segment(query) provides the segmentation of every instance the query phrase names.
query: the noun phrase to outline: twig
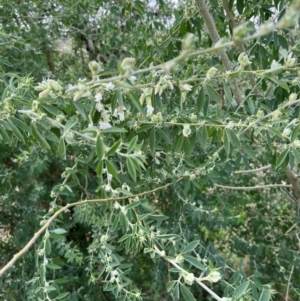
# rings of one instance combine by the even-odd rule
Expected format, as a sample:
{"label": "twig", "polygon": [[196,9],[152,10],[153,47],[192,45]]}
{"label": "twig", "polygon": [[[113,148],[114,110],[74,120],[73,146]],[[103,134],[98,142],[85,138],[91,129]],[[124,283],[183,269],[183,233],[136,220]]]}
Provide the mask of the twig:
{"label": "twig", "polygon": [[[159,249],[155,244],[154,247],[154,251],[160,256],[166,260],[170,263],[175,267],[180,270],[185,272],[185,270],[181,267],[173,260],[169,257],[165,256],[165,254],[161,251]],[[220,297],[208,287],[199,279],[201,277],[197,278],[195,276],[194,280],[216,300],[218,301],[222,301],[222,298]]]}
{"label": "twig", "polygon": [[[222,0],[223,7],[226,13],[229,25],[230,25],[232,31],[236,26],[236,22],[235,24],[234,16],[231,10],[230,11],[228,0]],[[254,76],[252,73],[249,73],[249,79],[255,94],[258,95],[259,93],[256,84]],[[237,45],[241,52],[246,52],[245,46],[243,44],[239,44]],[[252,71],[251,65],[247,66],[248,71]]]}
{"label": "twig", "polygon": [[[195,0],[196,4],[201,15],[207,28],[209,34],[213,42],[216,43],[220,40],[220,37],[217,30],[213,19],[209,12],[204,0]],[[220,58],[224,67],[228,71],[232,70],[231,62],[230,61],[225,51],[226,50],[221,49],[219,53]],[[235,100],[240,104],[242,101],[242,97],[237,83],[235,79],[232,79],[233,88],[233,92]]]}
{"label": "twig", "polygon": [[229,189],[234,190],[253,190],[269,188],[273,188],[286,187],[290,188],[292,187],[291,185],[281,184],[271,184],[265,185],[247,186],[226,186],[217,184],[213,185],[217,188]]}
{"label": "twig", "polygon": [[[29,242],[25,245],[26,246],[13,256],[13,257],[0,271],[0,276],[2,276],[9,268],[13,266],[16,261],[30,249],[30,248],[35,242],[40,235],[46,230],[59,214],[67,210],[72,207],[88,204],[104,202],[118,201],[125,200],[129,198],[141,197],[142,196],[153,193],[160,190],[164,189],[172,185],[173,185],[173,183],[169,183],[167,184],[148,191],[133,195],[120,197],[100,199],[95,199],[80,201],[74,203],[70,203],[60,209],[52,215],[40,230],[36,232]],[[178,178],[177,182],[183,179],[184,178]]]}
{"label": "twig", "polygon": [[286,175],[292,187],[293,196],[297,199],[297,203],[298,201],[299,203],[300,191],[298,184],[298,176],[289,168],[291,167],[287,167],[286,170]]}
{"label": "twig", "polygon": [[285,301],[288,301],[289,297],[289,288],[291,280],[292,274],[293,274],[294,266],[295,265],[293,265],[290,273],[287,285],[287,289],[285,299]]}
{"label": "twig", "polygon": [[271,168],[271,164],[269,164],[269,165],[254,169],[250,170],[239,170],[234,172],[234,174],[241,174],[254,173],[266,170]]}

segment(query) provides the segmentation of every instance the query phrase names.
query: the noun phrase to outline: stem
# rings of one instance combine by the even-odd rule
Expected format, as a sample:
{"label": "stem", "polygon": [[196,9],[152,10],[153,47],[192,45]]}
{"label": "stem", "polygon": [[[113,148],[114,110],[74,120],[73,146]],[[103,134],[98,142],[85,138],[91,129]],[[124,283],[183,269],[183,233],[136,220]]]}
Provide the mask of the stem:
{"label": "stem", "polygon": [[213,185],[217,188],[229,189],[234,190],[253,190],[269,188],[276,188],[281,187],[285,188],[289,188],[293,187],[291,185],[283,184],[270,184],[264,185],[246,186],[237,186],[239,187],[233,186],[226,186],[217,184]]}
{"label": "stem", "polygon": [[[214,22],[212,17],[209,12],[204,0],[195,0],[196,4],[201,15],[204,21],[207,28],[209,34],[213,42],[216,43],[220,40],[220,37],[218,33]],[[232,70],[231,62],[230,61],[225,51],[226,50],[221,50],[219,53],[220,58],[224,67],[228,71]],[[242,97],[237,83],[235,79],[232,79],[233,91],[234,96],[238,104],[242,102]]]}
{"label": "stem", "polygon": [[239,174],[254,173],[266,170],[271,168],[271,164],[269,164],[269,165],[254,169],[250,170],[243,170],[235,171],[234,174]]}
{"label": "stem", "polygon": [[[30,248],[41,235],[50,225],[56,218],[60,214],[72,207],[88,204],[104,202],[108,202],[125,200],[129,198],[141,197],[142,196],[154,193],[157,191],[162,190],[174,184],[169,182],[168,184],[158,187],[154,189],[133,195],[127,196],[110,198],[100,199],[95,199],[80,201],[74,203],[70,203],[60,209],[51,216],[48,220],[34,235],[31,239],[25,246],[25,247],[18,252],[13,257],[0,271],[0,276],[2,276],[9,268],[13,266],[16,261],[27,252]],[[184,178],[178,178],[177,182],[181,181]]]}
{"label": "stem", "polygon": [[[226,13],[226,16],[232,31],[236,26],[236,22],[235,24],[234,16],[231,10],[230,11],[228,0],[222,0],[223,7]],[[257,88],[255,79],[253,74],[251,73],[249,73],[249,79],[255,94],[258,95],[259,93],[258,89]],[[239,48],[241,52],[246,52],[245,46],[242,44],[238,44],[238,48]],[[252,71],[251,65],[250,65],[248,66],[247,67],[248,71]]]}

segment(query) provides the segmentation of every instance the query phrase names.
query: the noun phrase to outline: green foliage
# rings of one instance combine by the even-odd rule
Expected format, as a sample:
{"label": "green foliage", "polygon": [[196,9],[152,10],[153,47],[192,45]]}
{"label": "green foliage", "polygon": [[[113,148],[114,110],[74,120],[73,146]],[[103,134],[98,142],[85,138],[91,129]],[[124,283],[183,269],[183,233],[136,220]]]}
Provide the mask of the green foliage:
{"label": "green foliage", "polygon": [[[205,1],[221,37],[226,38],[214,45],[194,2],[157,1],[157,9],[145,1],[28,1],[24,3],[6,1],[2,4],[0,66],[0,138],[1,144],[0,253],[2,261],[0,296],[5,300],[220,300],[224,301],[255,300],[295,300],[299,297],[299,231],[297,174],[300,161],[299,118],[299,34],[291,20],[297,20],[299,11],[297,2],[278,1]],[[231,63],[231,70],[226,70],[218,53],[225,50]],[[234,14],[235,30],[226,9]],[[13,265],[4,266],[15,255]],[[242,102],[237,97],[237,88],[242,96]],[[271,18],[275,24],[264,23]],[[18,253],[28,243],[27,248]]]}

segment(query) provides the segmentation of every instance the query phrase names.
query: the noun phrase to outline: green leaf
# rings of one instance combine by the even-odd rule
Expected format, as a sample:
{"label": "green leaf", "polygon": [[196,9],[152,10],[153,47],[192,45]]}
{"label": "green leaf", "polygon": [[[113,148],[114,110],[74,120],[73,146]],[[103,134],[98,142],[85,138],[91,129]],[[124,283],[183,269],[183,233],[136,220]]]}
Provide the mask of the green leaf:
{"label": "green leaf", "polygon": [[150,148],[153,153],[155,152],[156,139],[156,135],[155,128],[153,128],[150,134]]}
{"label": "green leaf", "polygon": [[177,282],[178,281],[173,280],[171,282],[170,280],[167,284],[167,292],[170,292],[174,286]]}
{"label": "green leaf", "polygon": [[21,120],[11,116],[11,117],[8,118],[20,129],[25,132],[31,133],[30,127]]}
{"label": "green leaf", "polygon": [[188,255],[183,255],[184,259],[197,268],[203,271],[206,269],[206,265],[205,267],[204,265],[200,263],[198,259],[192,256]]}
{"label": "green leaf", "polygon": [[254,161],[256,160],[256,155],[251,146],[248,145],[244,143],[242,143],[241,146],[242,151]]}
{"label": "green leaf", "polygon": [[243,13],[244,5],[244,0],[237,0],[236,4],[237,10],[240,15]]}
{"label": "green leaf", "polygon": [[67,231],[65,229],[61,228],[56,228],[58,229],[51,230],[51,233],[59,234],[59,235],[67,233]]}
{"label": "green leaf", "polygon": [[190,252],[196,248],[199,243],[199,240],[196,240],[191,242],[179,253],[184,254]]}
{"label": "green leaf", "polygon": [[282,134],[279,130],[274,127],[269,127],[268,130],[280,138],[284,140],[286,139],[286,137],[282,135]]}
{"label": "green leaf", "polygon": [[64,293],[59,294],[57,297],[56,296],[54,300],[57,300],[62,299],[69,295],[69,292],[66,292]]}
{"label": "green leaf", "polygon": [[133,137],[129,143],[127,151],[127,153],[131,153],[133,150],[137,142],[138,138],[137,134],[136,136]]}
{"label": "green leaf", "polygon": [[188,288],[184,285],[180,283],[180,290],[183,297],[186,301],[196,301],[196,300]]}
{"label": "green leaf", "polygon": [[58,278],[54,280],[55,283],[60,284],[68,283],[70,280],[66,278]]}
{"label": "green leaf", "polygon": [[269,290],[263,289],[259,299],[259,301],[270,301],[271,299],[271,292],[270,294]]}
{"label": "green leaf", "polygon": [[205,100],[204,88],[202,86],[199,91],[198,98],[197,96],[196,103],[196,110],[197,114],[199,114],[203,108]]}
{"label": "green leaf", "polygon": [[203,114],[205,118],[207,115],[210,102],[210,98],[209,97],[205,97],[205,99],[203,107]]}
{"label": "green leaf", "polygon": [[96,171],[97,175],[101,177],[103,170],[103,161],[101,161],[103,160],[99,161],[96,167]]}
{"label": "green leaf", "polygon": [[6,132],[6,130],[1,121],[0,122],[0,133],[4,141],[5,142],[9,144],[11,143],[11,139],[10,138]]}
{"label": "green leaf", "polygon": [[70,119],[70,121],[69,119],[64,127],[64,133],[65,133],[77,124],[78,120],[79,119]]}
{"label": "green leaf", "polygon": [[58,153],[61,158],[65,160],[66,158],[66,149],[65,142],[63,137],[61,137],[59,142],[58,149]]}
{"label": "green leaf", "polygon": [[141,104],[138,97],[137,96],[132,90],[131,92],[130,90],[129,95],[131,99],[133,104],[140,113],[144,116],[146,116],[146,115],[145,111],[141,105]]}
{"label": "green leaf", "polygon": [[204,125],[198,133],[197,131],[197,137],[200,144],[203,148],[205,148],[207,144],[208,136],[207,129],[205,125]]}
{"label": "green leaf", "polygon": [[172,142],[168,135],[159,128],[156,129],[158,135],[164,140],[165,140],[166,143],[171,144],[172,144]]}
{"label": "green leaf", "polygon": [[235,299],[237,300],[245,294],[246,294],[249,284],[249,281],[245,281],[236,288],[233,294],[233,298],[237,298]]}
{"label": "green leaf", "polygon": [[289,49],[288,43],[286,39],[281,35],[276,36],[278,37],[278,41],[281,47],[287,50]]}
{"label": "green leaf", "polygon": [[285,149],[277,158],[276,162],[276,166],[277,168],[281,166],[284,162],[289,152],[289,149]]}
{"label": "green leaf", "polygon": [[102,161],[104,157],[105,153],[105,147],[102,139],[100,135],[97,135],[96,142],[96,149],[97,159],[98,157],[99,161]]}
{"label": "green leaf", "polygon": [[22,134],[17,127],[16,127],[10,117],[9,119],[8,117],[7,121],[9,124],[11,129],[17,138],[25,144],[26,144],[25,141],[25,140]]}
{"label": "green leaf", "polygon": [[284,89],[288,92],[290,91],[289,87],[286,82],[276,79],[278,78],[272,77],[268,77],[268,79],[269,79],[275,83],[279,86]]}
{"label": "green leaf", "polygon": [[113,127],[112,127],[105,129],[101,130],[101,132],[106,133],[126,133],[127,131],[123,128]]}
{"label": "green leaf", "polygon": [[234,132],[235,131],[230,130],[232,129],[228,129],[226,130],[229,136],[229,139],[233,146],[239,149],[240,149],[240,142],[238,138]]}
{"label": "green leaf", "polygon": [[127,156],[126,164],[128,171],[130,175],[134,181],[135,183],[136,181],[136,171],[135,166],[132,160],[132,158],[128,157]]}
{"label": "green leaf", "polygon": [[144,124],[146,125],[142,125],[135,131],[138,133],[146,131],[149,129],[153,128],[153,125]]}
{"label": "green leaf", "polygon": [[179,286],[180,285],[176,284],[172,293],[172,294],[175,299],[175,300],[179,300]]}
{"label": "green leaf", "polygon": [[0,58],[0,63],[1,63],[9,67],[13,67],[13,65],[7,60],[3,58]]}
{"label": "green leaf", "polygon": [[[44,110],[53,115],[56,116],[60,114],[62,114],[62,112],[58,109],[56,107],[44,104],[43,104],[41,105],[40,105]],[[51,98],[49,99],[56,100],[52,98]],[[42,98],[39,98],[39,102],[40,100]],[[47,103],[49,103],[48,100]],[[42,99],[44,99],[43,97]]]}
{"label": "green leaf", "polygon": [[178,152],[179,152],[182,147],[183,142],[183,138],[184,138],[182,135],[178,137],[175,145],[175,151]]}
{"label": "green leaf", "polygon": [[189,157],[190,156],[192,151],[189,139],[188,137],[184,137],[183,142],[183,149],[187,157]]}
{"label": "green leaf", "polygon": [[107,152],[106,154],[106,158],[107,157],[115,153],[122,143],[122,140],[120,139],[114,143]]}
{"label": "green leaf", "polygon": [[296,125],[292,131],[291,136],[291,142],[294,142],[298,136],[299,132],[299,125],[297,125],[297,127]]}
{"label": "green leaf", "polygon": [[300,162],[300,152],[296,149],[292,149],[292,152],[295,158],[298,162],[299,164]]}
{"label": "green leaf", "polygon": [[49,239],[46,239],[45,242],[46,255],[49,256],[51,255],[51,243]]}
{"label": "green leaf", "polygon": [[119,106],[123,107],[124,106],[123,101],[123,97],[122,90],[118,90],[117,93],[117,99]]}
{"label": "green leaf", "polygon": [[49,263],[45,266],[49,269],[56,270],[57,269],[61,269],[61,266],[55,264]]}
{"label": "green leaf", "polygon": [[134,202],[130,204],[125,207],[127,210],[130,209],[134,208],[140,205],[141,204],[141,200]]}
{"label": "green leaf", "polygon": [[86,122],[87,119],[87,115],[83,106],[78,102],[73,102],[74,105],[79,113],[83,118]]}
{"label": "green leaf", "polygon": [[209,95],[210,99],[214,101],[218,104],[221,104],[222,102],[221,98],[220,96],[214,88],[209,85],[206,85],[206,88]]}
{"label": "green leaf", "polygon": [[30,127],[31,125],[31,130],[34,137],[39,141],[41,145],[49,150],[51,149],[50,146],[44,137],[38,130],[35,123],[33,122],[31,122]]}
{"label": "green leaf", "polygon": [[223,132],[224,146],[225,150],[228,155],[230,154],[230,142],[228,134],[226,129],[225,128]]}
{"label": "green leaf", "polygon": [[233,102],[232,94],[231,90],[229,86],[225,81],[223,85],[226,98],[230,104]]}
{"label": "green leaf", "polygon": [[105,161],[108,172],[112,175],[114,176],[112,177],[118,178],[118,172],[114,165],[109,161],[107,160]]}

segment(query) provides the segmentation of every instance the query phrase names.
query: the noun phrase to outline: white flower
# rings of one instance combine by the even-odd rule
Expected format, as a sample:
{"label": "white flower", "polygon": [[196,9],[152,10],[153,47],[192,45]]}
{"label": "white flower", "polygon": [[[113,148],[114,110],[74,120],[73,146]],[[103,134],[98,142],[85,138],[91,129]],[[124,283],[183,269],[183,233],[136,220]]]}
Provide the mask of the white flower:
{"label": "white flower", "polygon": [[102,113],[102,120],[105,122],[109,122],[110,120],[110,112],[106,110],[103,110]]}
{"label": "white flower", "polygon": [[107,83],[107,84],[105,88],[106,91],[113,90],[115,86],[112,82],[111,82]]}
{"label": "white flower", "polygon": [[214,77],[216,73],[218,70],[217,68],[213,67],[209,69],[206,74],[206,79],[209,80],[213,77]]}
{"label": "white flower", "polygon": [[239,55],[238,59],[238,63],[239,62],[241,67],[243,68],[251,64],[251,62],[248,57],[246,53],[244,52],[243,52]]}
{"label": "white flower", "polygon": [[185,85],[181,85],[182,90],[187,91],[192,91],[192,86],[188,84],[183,84]]}
{"label": "white flower", "polygon": [[111,191],[112,188],[110,184],[106,184],[104,187],[105,191]]}
{"label": "white flower", "polygon": [[292,58],[293,53],[291,51],[287,57],[285,63],[285,67],[290,68],[294,66],[296,62],[296,59],[294,58]]}
{"label": "white flower", "polygon": [[103,130],[106,129],[110,128],[111,126],[109,122],[99,122],[99,128]]}
{"label": "white flower", "polygon": [[114,208],[116,209],[120,209],[120,204],[116,201],[114,204]]}
{"label": "white flower", "polygon": [[194,281],[195,278],[193,273],[185,273],[183,276],[184,280],[187,285],[192,285]]}
{"label": "white flower", "polygon": [[206,277],[207,279],[208,280],[215,283],[219,281],[221,278],[221,274],[217,271],[213,271]]}
{"label": "white flower", "polygon": [[275,60],[273,60],[271,64],[271,69],[277,69],[281,67],[282,65]]}
{"label": "white flower", "polygon": [[187,124],[185,125],[184,126],[184,127],[182,131],[183,136],[187,137],[191,134],[191,130],[189,125]]}
{"label": "white flower", "polygon": [[124,121],[125,119],[125,112],[123,112],[127,109],[124,107],[119,106],[119,107],[114,110],[114,112],[113,116],[115,117],[119,117],[120,122],[121,121]]}
{"label": "white flower", "polygon": [[152,105],[151,104],[147,104],[146,109],[147,107],[147,114],[151,115],[153,113],[154,109]]}
{"label": "white flower", "polygon": [[297,100],[297,94],[295,93],[291,93],[289,96],[289,102],[292,102]]}
{"label": "white flower", "polygon": [[97,93],[95,96],[95,102],[100,102],[103,98],[101,93]]}
{"label": "white flower", "polygon": [[288,137],[289,137],[290,133],[291,133],[291,129],[289,128],[285,128],[282,134],[283,136]]}
{"label": "white flower", "polygon": [[104,106],[99,102],[97,102],[96,105],[96,109],[99,113],[100,112],[104,110]]}
{"label": "white flower", "polygon": [[129,79],[133,84],[136,79],[136,76],[130,76]]}

